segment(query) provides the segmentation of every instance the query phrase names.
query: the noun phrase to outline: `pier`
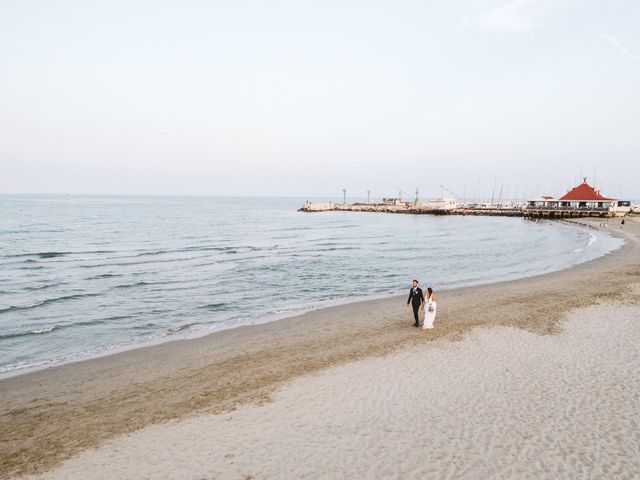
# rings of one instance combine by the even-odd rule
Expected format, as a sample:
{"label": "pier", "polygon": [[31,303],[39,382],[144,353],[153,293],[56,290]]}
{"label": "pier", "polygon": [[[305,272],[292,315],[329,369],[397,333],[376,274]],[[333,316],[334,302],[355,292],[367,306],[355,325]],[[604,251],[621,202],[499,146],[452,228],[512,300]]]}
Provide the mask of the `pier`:
{"label": "pier", "polygon": [[[370,203],[370,191],[367,191],[367,203],[346,204],[346,189],[343,189],[343,203],[307,203],[298,211],[305,212],[316,212],[339,211],[409,214],[494,216],[520,217],[536,219],[554,219],[587,217],[604,218],[623,217],[634,212],[638,207],[632,206],[630,201],[616,199],[603,196],[600,191],[588,184],[585,176],[583,183],[574,188],[558,199],[548,195],[543,195],[528,200],[524,203],[510,202],[501,203],[502,189],[497,203],[493,204],[493,195],[490,203],[458,203],[455,198],[445,198],[424,202],[419,201],[417,189],[415,201],[404,201],[401,189],[397,198],[386,198],[380,203]],[[441,186],[450,193],[455,196],[453,192]]]}
{"label": "pier", "polygon": [[307,213],[337,211],[362,212],[388,213],[422,215],[462,215],[495,216],[524,217],[525,213],[522,207],[502,207],[498,206],[482,207],[458,206],[451,208],[432,208],[419,204],[408,203],[398,204],[388,204],[384,203],[380,204],[359,203],[347,204],[331,203],[316,204],[308,203],[298,210]]}
{"label": "pier", "polygon": [[562,208],[518,206],[510,207],[492,206],[484,207],[458,206],[454,208],[436,209],[410,203],[401,205],[393,204],[370,204],[364,203],[340,204],[331,202],[320,204],[307,203],[297,211],[309,213],[337,211],[386,213],[422,215],[461,215],[518,217],[543,219],[581,218],[585,217],[598,218],[611,218],[625,215],[607,208]]}
{"label": "pier", "polygon": [[623,215],[616,214],[616,212],[606,208],[544,208],[537,207],[533,208],[526,208],[524,211],[524,216],[530,218],[554,219],[559,218],[578,218],[585,217],[606,218],[610,218]]}

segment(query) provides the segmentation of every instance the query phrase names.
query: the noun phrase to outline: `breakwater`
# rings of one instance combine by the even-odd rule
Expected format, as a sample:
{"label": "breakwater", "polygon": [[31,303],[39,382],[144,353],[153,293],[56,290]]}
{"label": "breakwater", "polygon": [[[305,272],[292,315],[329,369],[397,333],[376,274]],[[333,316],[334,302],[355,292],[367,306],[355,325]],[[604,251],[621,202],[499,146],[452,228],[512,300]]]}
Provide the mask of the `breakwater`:
{"label": "breakwater", "polygon": [[518,205],[501,206],[497,205],[480,206],[459,205],[433,208],[427,204],[412,203],[408,202],[391,204],[383,203],[364,203],[342,204],[330,202],[328,203],[307,203],[298,211],[311,213],[316,212],[339,211],[389,213],[423,215],[463,215],[486,216],[523,217],[538,219],[580,218],[584,217],[607,218],[626,215],[624,213],[616,212],[608,208],[559,208],[537,207],[526,207]]}
{"label": "breakwater", "polygon": [[306,203],[299,211],[308,213],[334,211],[370,212],[379,213],[411,214],[430,215],[465,215],[488,216],[498,216],[521,217],[525,216],[525,211],[520,207],[481,207],[433,208],[418,204],[371,204],[367,203],[339,204],[330,202],[321,204]]}

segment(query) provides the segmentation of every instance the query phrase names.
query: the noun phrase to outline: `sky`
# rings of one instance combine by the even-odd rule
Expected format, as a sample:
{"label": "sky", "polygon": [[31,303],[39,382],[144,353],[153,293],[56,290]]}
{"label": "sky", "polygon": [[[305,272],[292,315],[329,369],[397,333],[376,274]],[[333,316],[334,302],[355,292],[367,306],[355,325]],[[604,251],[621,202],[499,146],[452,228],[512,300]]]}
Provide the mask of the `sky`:
{"label": "sky", "polygon": [[0,193],[231,195],[327,197],[364,197],[369,189],[374,198],[419,190],[423,199],[449,195],[440,185],[459,196],[486,198],[502,189],[504,197],[522,198],[539,194],[561,195],[585,177],[611,197],[640,199],[640,0],[545,0],[301,1],[62,1],[0,0]]}

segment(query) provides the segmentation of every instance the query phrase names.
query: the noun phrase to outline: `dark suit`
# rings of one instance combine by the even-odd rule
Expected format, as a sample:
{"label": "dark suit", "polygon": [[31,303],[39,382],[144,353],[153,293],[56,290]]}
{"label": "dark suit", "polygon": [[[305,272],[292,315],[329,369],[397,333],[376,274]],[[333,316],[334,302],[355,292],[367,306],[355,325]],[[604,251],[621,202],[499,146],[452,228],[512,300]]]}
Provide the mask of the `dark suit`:
{"label": "dark suit", "polygon": [[408,299],[407,304],[411,303],[413,310],[415,321],[415,325],[419,325],[419,314],[418,316],[419,309],[423,302],[424,298],[423,291],[418,287],[415,288],[411,287]]}

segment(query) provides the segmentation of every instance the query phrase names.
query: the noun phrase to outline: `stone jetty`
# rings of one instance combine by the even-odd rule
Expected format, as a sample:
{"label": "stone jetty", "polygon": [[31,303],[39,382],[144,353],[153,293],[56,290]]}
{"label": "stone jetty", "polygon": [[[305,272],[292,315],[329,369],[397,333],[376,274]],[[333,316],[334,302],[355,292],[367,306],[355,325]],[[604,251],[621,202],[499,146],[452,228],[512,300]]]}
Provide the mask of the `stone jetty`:
{"label": "stone jetty", "polygon": [[343,204],[330,202],[328,203],[307,203],[298,211],[309,213],[335,211],[364,212],[384,213],[407,214],[450,215],[468,215],[499,216],[522,217],[526,215],[521,206],[505,207],[496,206],[484,207],[456,206],[452,208],[433,208],[426,204],[408,202],[384,203],[363,203]]}

